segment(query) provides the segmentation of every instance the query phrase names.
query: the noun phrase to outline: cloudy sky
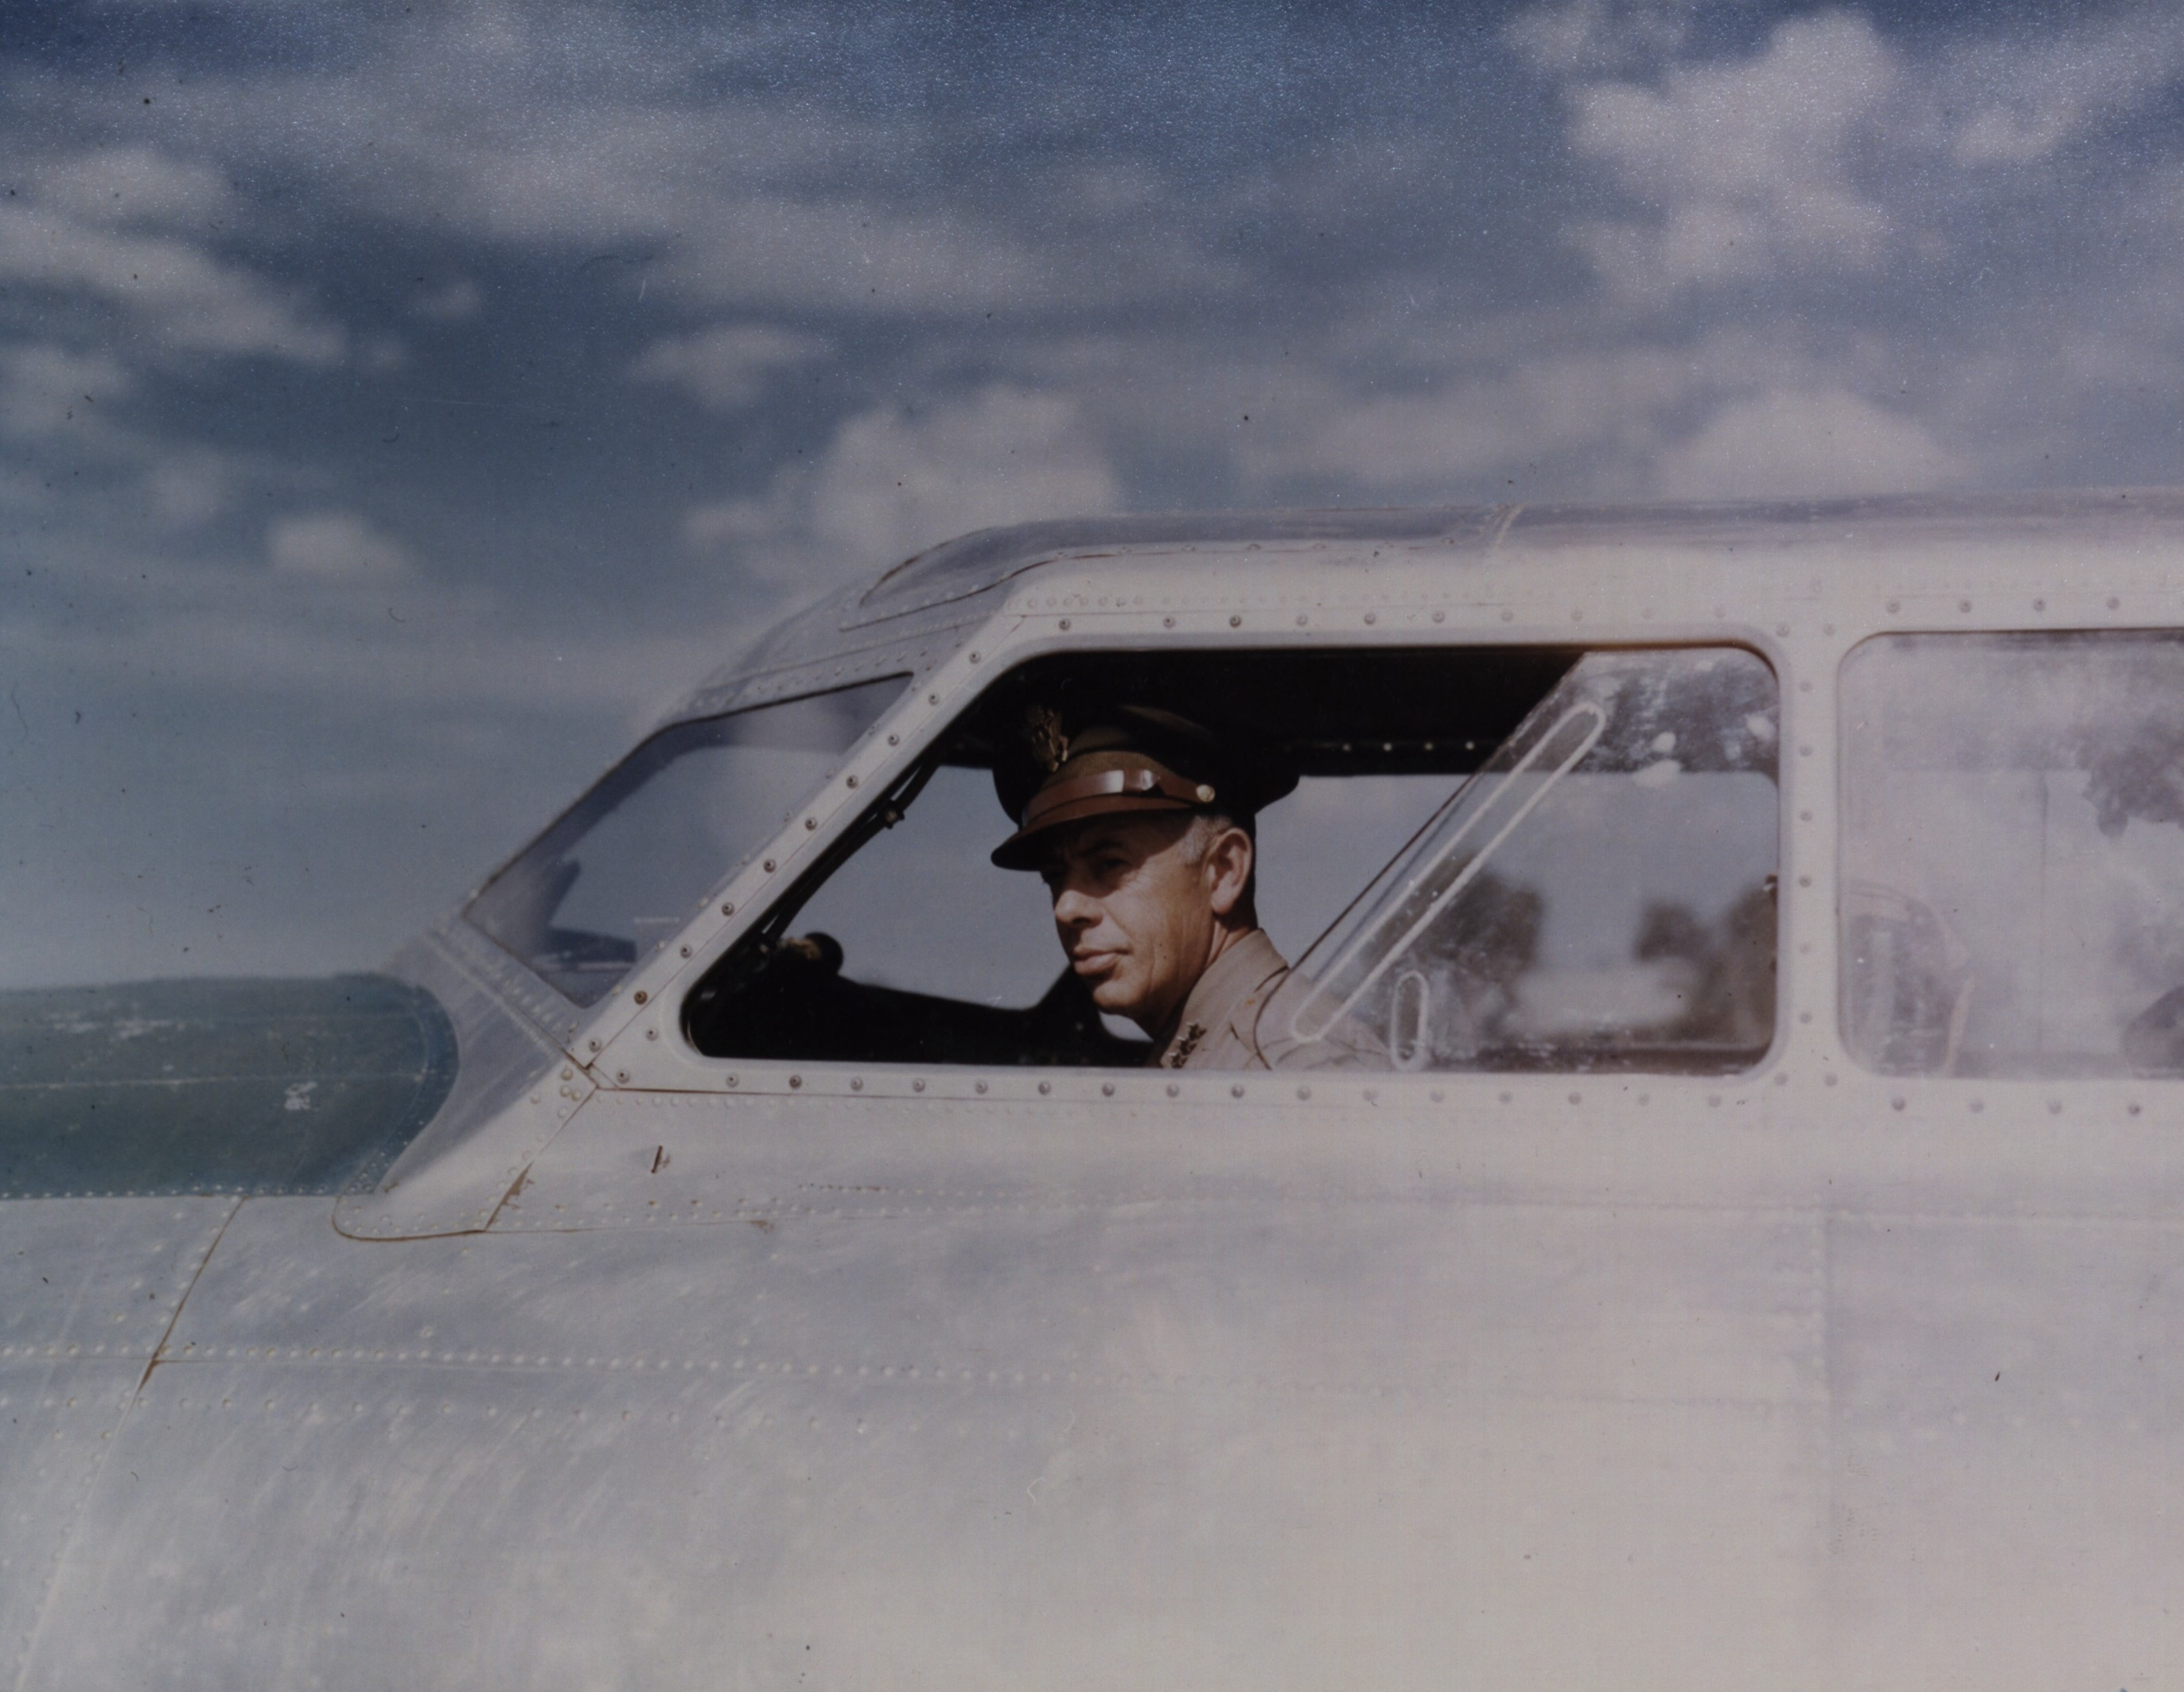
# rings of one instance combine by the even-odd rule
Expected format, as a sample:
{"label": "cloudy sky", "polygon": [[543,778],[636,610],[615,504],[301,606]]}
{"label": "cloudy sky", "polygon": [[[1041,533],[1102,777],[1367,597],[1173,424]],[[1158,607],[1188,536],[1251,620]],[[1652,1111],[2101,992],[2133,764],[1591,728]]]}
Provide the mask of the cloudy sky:
{"label": "cloudy sky", "polygon": [[965,528],[1020,517],[1181,507],[1756,494],[2184,481],[2184,13],[2167,4],[1780,5],[1754,0],[1254,5],[471,3],[102,3],[9,8],[0,66],[0,984],[370,966],[525,839],[692,680],[800,600]]}

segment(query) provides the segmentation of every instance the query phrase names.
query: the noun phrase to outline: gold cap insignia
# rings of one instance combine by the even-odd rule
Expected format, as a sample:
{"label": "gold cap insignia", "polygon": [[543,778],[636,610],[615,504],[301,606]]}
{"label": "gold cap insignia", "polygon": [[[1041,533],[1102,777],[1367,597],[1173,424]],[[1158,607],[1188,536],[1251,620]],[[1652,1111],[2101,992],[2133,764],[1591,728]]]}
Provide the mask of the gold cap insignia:
{"label": "gold cap insignia", "polygon": [[1052,708],[1035,704],[1026,711],[1023,734],[1033,752],[1050,773],[1058,769],[1069,754],[1069,739],[1062,731],[1061,719]]}

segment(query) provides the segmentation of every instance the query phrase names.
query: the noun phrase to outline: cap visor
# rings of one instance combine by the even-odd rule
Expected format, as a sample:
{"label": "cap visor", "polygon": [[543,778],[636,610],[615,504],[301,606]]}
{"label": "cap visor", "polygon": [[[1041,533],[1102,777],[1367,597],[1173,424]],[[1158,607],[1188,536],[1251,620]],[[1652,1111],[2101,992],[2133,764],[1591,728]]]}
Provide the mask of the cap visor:
{"label": "cap visor", "polygon": [[1039,869],[1044,860],[1044,838],[1056,829],[1103,815],[1188,812],[1197,807],[1157,793],[1097,795],[1056,808],[1031,825],[1019,830],[992,852],[990,860],[996,867],[1014,870]]}

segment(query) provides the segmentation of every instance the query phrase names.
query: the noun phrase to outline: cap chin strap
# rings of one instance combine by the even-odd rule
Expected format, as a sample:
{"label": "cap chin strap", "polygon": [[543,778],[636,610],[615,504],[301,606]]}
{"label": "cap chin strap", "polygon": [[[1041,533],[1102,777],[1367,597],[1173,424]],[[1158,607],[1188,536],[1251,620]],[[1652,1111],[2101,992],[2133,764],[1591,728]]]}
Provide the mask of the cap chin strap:
{"label": "cap chin strap", "polygon": [[1216,799],[1216,789],[1206,783],[1192,783],[1163,772],[1144,768],[1100,772],[1042,787],[1028,804],[1020,825],[1023,830],[1034,829],[1044,818],[1065,807],[1089,799],[1109,796],[1161,796],[1190,807],[1209,805]]}

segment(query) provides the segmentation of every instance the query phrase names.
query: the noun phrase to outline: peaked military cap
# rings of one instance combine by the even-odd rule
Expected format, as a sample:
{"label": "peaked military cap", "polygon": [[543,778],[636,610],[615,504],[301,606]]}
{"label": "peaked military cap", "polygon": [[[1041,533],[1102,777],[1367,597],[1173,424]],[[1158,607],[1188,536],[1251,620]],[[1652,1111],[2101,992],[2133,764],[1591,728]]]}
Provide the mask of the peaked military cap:
{"label": "peaked military cap", "polygon": [[1298,778],[1232,734],[1223,735],[1173,712],[1150,706],[1123,706],[1092,711],[1072,732],[1060,712],[1038,704],[1028,710],[1022,729],[1023,756],[998,761],[994,773],[997,795],[1018,829],[990,855],[997,867],[1035,869],[1041,861],[1041,836],[1059,827],[1103,814],[1182,811],[1219,812],[1248,825],[1259,810],[1294,789]]}

